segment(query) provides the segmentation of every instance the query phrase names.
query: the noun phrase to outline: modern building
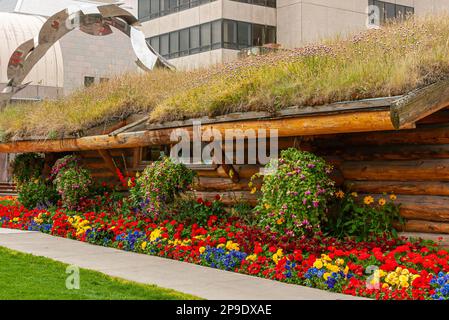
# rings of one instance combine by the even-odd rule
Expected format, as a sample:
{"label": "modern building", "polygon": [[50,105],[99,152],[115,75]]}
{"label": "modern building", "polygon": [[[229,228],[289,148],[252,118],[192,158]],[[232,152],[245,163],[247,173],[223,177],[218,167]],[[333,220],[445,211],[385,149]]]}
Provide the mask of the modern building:
{"label": "modern building", "polygon": [[[436,13],[449,8],[449,0],[392,0],[388,1],[366,0],[196,0],[130,0],[126,3],[132,8],[142,22],[144,32],[153,47],[179,69],[191,69],[236,59],[240,50],[245,48],[276,43],[283,48],[293,48],[328,37],[366,29],[370,22],[381,24],[392,18],[404,18],[409,14],[423,15],[429,13]],[[374,12],[371,6],[376,6],[379,10]],[[373,14],[379,14],[376,20]]]}
{"label": "modern building", "polygon": [[[25,99],[38,100],[48,98],[57,98],[68,94],[80,88],[96,82],[105,81],[115,75],[127,72],[136,72],[139,68],[135,62],[137,59],[132,48],[130,39],[120,31],[113,29],[113,33],[106,36],[92,36],[77,30],[70,32],[54,45],[34,68],[24,82],[31,82],[29,86],[17,94],[13,99]],[[0,0],[0,91],[8,81],[6,71],[9,59],[13,51],[22,43],[37,36],[41,27],[48,17],[66,8],[74,6],[85,6],[108,3],[115,1],[51,0]]]}

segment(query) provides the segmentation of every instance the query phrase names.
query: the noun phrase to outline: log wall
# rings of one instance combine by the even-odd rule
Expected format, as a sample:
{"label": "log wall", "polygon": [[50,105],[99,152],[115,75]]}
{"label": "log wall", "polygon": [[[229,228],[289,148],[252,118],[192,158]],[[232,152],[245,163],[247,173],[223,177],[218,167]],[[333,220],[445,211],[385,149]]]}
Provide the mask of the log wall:
{"label": "log wall", "polygon": [[[401,213],[407,220],[403,231],[410,232],[449,234],[449,111],[443,110],[420,121],[415,129],[364,133],[338,134],[301,137],[280,137],[279,146],[281,150],[292,147],[313,152],[334,165],[333,177],[338,186],[344,187],[362,194],[371,194],[378,198],[384,193],[395,193],[398,197],[397,202],[401,204]],[[252,193],[248,185],[252,176],[259,171],[260,165],[244,164],[232,166],[238,178],[229,176],[229,168],[220,166],[216,168],[197,169],[199,179],[194,188],[197,196],[206,199],[212,199],[219,193],[226,205],[241,200],[256,205],[257,193]],[[86,167],[90,169],[97,180],[118,183],[118,179],[103,155],[97,151],[81,151],[80,154]],[[142,168],[135,148],[107,150],[114,162],[123,172],[134,173]],[[255,181],[255,186],[260,189],[261,181]]]}

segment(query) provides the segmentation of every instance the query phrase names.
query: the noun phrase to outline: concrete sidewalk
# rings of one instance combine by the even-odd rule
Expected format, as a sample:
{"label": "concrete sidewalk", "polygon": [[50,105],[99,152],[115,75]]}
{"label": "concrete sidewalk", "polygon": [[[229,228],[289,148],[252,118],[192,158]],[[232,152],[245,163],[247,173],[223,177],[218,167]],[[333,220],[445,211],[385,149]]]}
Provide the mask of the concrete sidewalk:
{"label": "concrete sidewalk", "polygon": [[0,228],[0,246],[19,251],[49,258],[68,264],[72,264],[84,268],[98,271],[108,275],[147,284],[154,284],[161,287],[168,288],[212,300],[222,299],[237,300],[241,299],[256,300],[311,300],[315,299],[326,300],[337,300],[358,299],[354,297],[315,289],[229,272],[177,261],[98,246],[63,238],[54,237],[38,232],[27,232]]}

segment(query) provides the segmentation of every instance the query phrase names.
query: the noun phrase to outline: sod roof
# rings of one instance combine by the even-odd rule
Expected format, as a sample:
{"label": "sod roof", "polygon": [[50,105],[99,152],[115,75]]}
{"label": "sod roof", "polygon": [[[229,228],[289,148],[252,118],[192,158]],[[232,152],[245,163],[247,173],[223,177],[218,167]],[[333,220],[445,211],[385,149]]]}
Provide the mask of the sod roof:
{"label": "sod roof", "polygon": [[124,119],[134,114],[149,115],[150,121],[160,123],[166,121],[189,119],[204,116],[212,117],[234,112],[257,111],[273,112],[293,106],[313,106],[342,101],[348,101],[380,97],[397,96],[449,77],[449,14],[414,18],[402,23],[393,23],[379,29],[370,30],[344,38],[338,37],[293,50],[282,50],[262,56],[252,57],[221,65],[189,72],[158,70],[144,74],[127,74],[76,92],[63,99],[32,104],[9,105],[0,115],[0,140],[5,141],[32,136],[53,138],[75,134],[82,135],[87,129]]}

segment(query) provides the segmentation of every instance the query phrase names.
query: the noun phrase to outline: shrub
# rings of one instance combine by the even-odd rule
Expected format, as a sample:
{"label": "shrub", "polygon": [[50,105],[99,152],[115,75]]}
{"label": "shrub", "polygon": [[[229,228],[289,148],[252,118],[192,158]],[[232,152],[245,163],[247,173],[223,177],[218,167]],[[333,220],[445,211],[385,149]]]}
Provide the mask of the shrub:
{"label": "shrub", "polygon": [[196,223],[201,226],[205,226],[209,223],[211,223],[228,216],[227,212],[224,210],[224,206],[218,194],[213,201],[206,201],[201,198],[195,199],[190,197],[177,199],[173,206],[173,211],[169,211],[170,216],[164,217],[174,219],[183,223],[190,224]]}
{"label": "shrub", "polygon": [[38,179],[41,175],[44,168],[44,158],[41,154],[33,153],[26,153],[24,154],[20,154],[16,156],[11,165],[13,177],[13,180],[19,188],[21,184]]}
{"label": "shrub", "polygon": [[277,161],[272,160],[266,167],[271,173],[264,176],[261,191],[262,195],[256,208],[259,216],[259,224],[268,230],[275,231],[292,235],[301,236],[320,227],[320,223],[326,220],[329,200],[334,193],[334,182],[329,178],[332,168],[321,158],[310,153],[291,148],[281,152],[281,158]]}
{"label": "shrub", "polygon": [[57,161],[52,170],[53,183],[56,187],[57,191],[61,197],[63,206],[71,210],[75,209],[82,198],[89,196],[92,183],[92,179],[89,171],[80,167],[78,159],[74,156],[67,156]]}
{"label": "shrub", "polygon": [[130,194],[130,198],[135,206],[155,218],[162,212],[168,209],[168,205],[172,203],[177,195],[189,189],[195,176],[195,172],[189,169],[183,163],[175,163],[170,158],[166,157],[146,167],[142,174],[136,179],[135,184],[131,189]]}
{"label": "shrub", "polygon": [[403,220],[399,212],[399,205],[393,202],[397,197],[393,195],[382,197],[376,201],[372,196],[365,196],[363,200],[359,198],[358,194],[354,192],[346,195],[343,191],[335,193],[340,200],[337,206],[336,216],[330,219],[328,227],[330,233],[339,238],[354,237],[360,241],[364,241],[376,238],[380,236],[397,237],[397,233],[394,227],[394,223],[402,224]]}
{"label": "shrub", "polygon": [[41,208],[47,208],[56,204],[59,199],[58,193],[56,191],[53,185],[49,184],[41,179],[34,179],[21,184],[18,194],[18,200],[22,205],[28,209]]}

